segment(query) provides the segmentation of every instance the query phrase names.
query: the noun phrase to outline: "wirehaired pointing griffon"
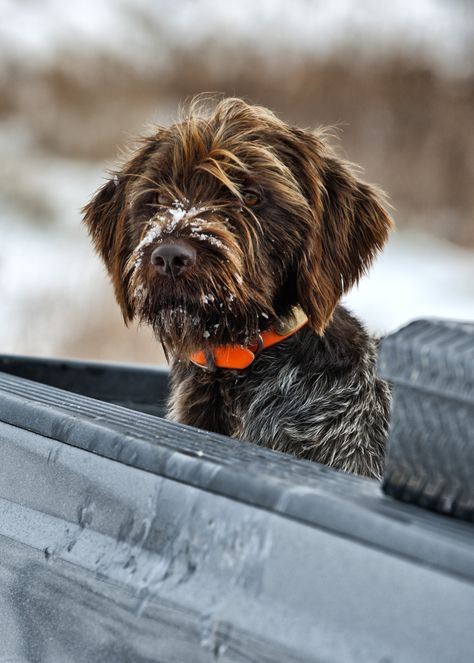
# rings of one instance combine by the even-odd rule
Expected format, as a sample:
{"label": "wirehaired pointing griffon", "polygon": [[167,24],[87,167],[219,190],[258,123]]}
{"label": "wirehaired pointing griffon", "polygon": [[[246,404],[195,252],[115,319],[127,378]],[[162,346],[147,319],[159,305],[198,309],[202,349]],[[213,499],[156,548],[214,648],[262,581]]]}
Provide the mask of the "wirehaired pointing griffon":
{"label": "wirehaired pointing griffon", "polygon": [[383,206],[383,193],[357,178],[350,165],[338,159],[328,145],[324,130],[311,133],[285,124],[268,110],[229,97],[208,110],[196,102],[181,121],[146,138],[123,167],[98,192],[85,209],[85,222],[110,275],[126,323],[135,318],[152,326],[172,365],[168,417],[172,420],[235,437],[358,474],[379,478],[383,469],[384,444],[388,426],[390,397],[388,385],[375,376],[377,343],[338,301],[360,278],[386,240],[392,222]]}

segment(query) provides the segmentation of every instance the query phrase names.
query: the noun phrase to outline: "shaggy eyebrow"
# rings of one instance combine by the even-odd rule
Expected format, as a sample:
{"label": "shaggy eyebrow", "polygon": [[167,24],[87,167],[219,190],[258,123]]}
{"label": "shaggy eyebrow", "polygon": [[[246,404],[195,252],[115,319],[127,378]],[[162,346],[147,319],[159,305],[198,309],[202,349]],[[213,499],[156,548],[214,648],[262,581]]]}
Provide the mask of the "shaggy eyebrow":
{"label": "shaggy eyebrow", "polygon": [[196,170],[206,172],[214,177],[232,193],[238,197],[240,197],[240,192],[238,188],[225,171],[221,162],[213,158],[209,158],[196,166]]}

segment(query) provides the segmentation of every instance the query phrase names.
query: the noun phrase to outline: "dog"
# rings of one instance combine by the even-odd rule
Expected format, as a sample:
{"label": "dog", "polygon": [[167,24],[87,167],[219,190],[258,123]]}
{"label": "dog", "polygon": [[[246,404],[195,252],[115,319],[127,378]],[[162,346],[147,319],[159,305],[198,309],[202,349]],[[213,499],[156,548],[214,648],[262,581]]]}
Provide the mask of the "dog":
{"label": "dog", "polygon": [[168,417],[174,421],[234,437],[360,475],[381,479],[390,408],[389,386],[375,375],[378,340],[370,337],[359,322],[339,303],[342,295],[356,283],[385,242],[393,222],[385,208],[385,194],[357,178],[354,167],[336,156],[323,129],[311,132],[287,125],[269,110],[228,97],[209,107],[207,102],[194,102],[179,122],[142,139],[137,148],[83,210],[85,222],[96,249],[106,263],[125,322],[134,319],[151,325],[171,364]]}

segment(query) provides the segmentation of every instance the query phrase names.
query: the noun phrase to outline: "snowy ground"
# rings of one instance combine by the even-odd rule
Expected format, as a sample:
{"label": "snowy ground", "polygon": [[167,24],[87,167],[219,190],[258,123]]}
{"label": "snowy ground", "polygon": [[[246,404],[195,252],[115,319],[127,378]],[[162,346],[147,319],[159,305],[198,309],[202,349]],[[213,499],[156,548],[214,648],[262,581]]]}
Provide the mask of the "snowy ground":
{"label": "snowy ground", "polygon": [[440,317],[474,321],[474,252],[462,249],[427,234],[412,231],[394,234],[368,276],[364,277],[359,286],[351,291],[346,299],[347,306],[365,320],[369,328],[378,333],[388,333],[414,319],[424,317]]}
{"label": "snowy ground", "polygon": [[114,300],[105,270],[93,251],[81,220],[80,209],[104,180],[106,164],[62,158],[44,154],[22,125],[3,123],[0,127],[0,149],[3,158],[0,164],[0,279],[1,290],[0,307],[0,353],[85,356],[132,361],[145,360],[156,361],[158,350],[152,345],[149,333],[125,329]]}

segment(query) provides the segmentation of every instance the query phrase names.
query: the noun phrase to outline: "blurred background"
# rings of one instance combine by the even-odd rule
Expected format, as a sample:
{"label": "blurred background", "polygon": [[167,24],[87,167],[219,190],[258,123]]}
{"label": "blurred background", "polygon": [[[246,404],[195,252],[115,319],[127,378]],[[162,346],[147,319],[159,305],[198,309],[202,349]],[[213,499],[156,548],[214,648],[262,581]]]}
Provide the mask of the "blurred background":
{"label": "blurred background", "polygon": [[113,165],[131,136],[148,131],[151,123],[172,123],[179,105],[195,93],[206,91],[242,96],[249,101],[267,105],[289,122],[306,127],[328,124],[338,126],[338,153],[364,166],[365,178],[389,192],[397,229],[372,271],[347,298],[348,306],[363,318],[371,330],[382,334],[422,315],[474,320],[474,7],[471,0],[393,0],[390,4],[369,0],[235,0],[83,0],[78,4],[55,0],[0,0],[0,352],[162,363],[162,353],[148,330],[124,327],[102,264],[95,256],[80,221],[80,209],[103,182],[107,168]]}

